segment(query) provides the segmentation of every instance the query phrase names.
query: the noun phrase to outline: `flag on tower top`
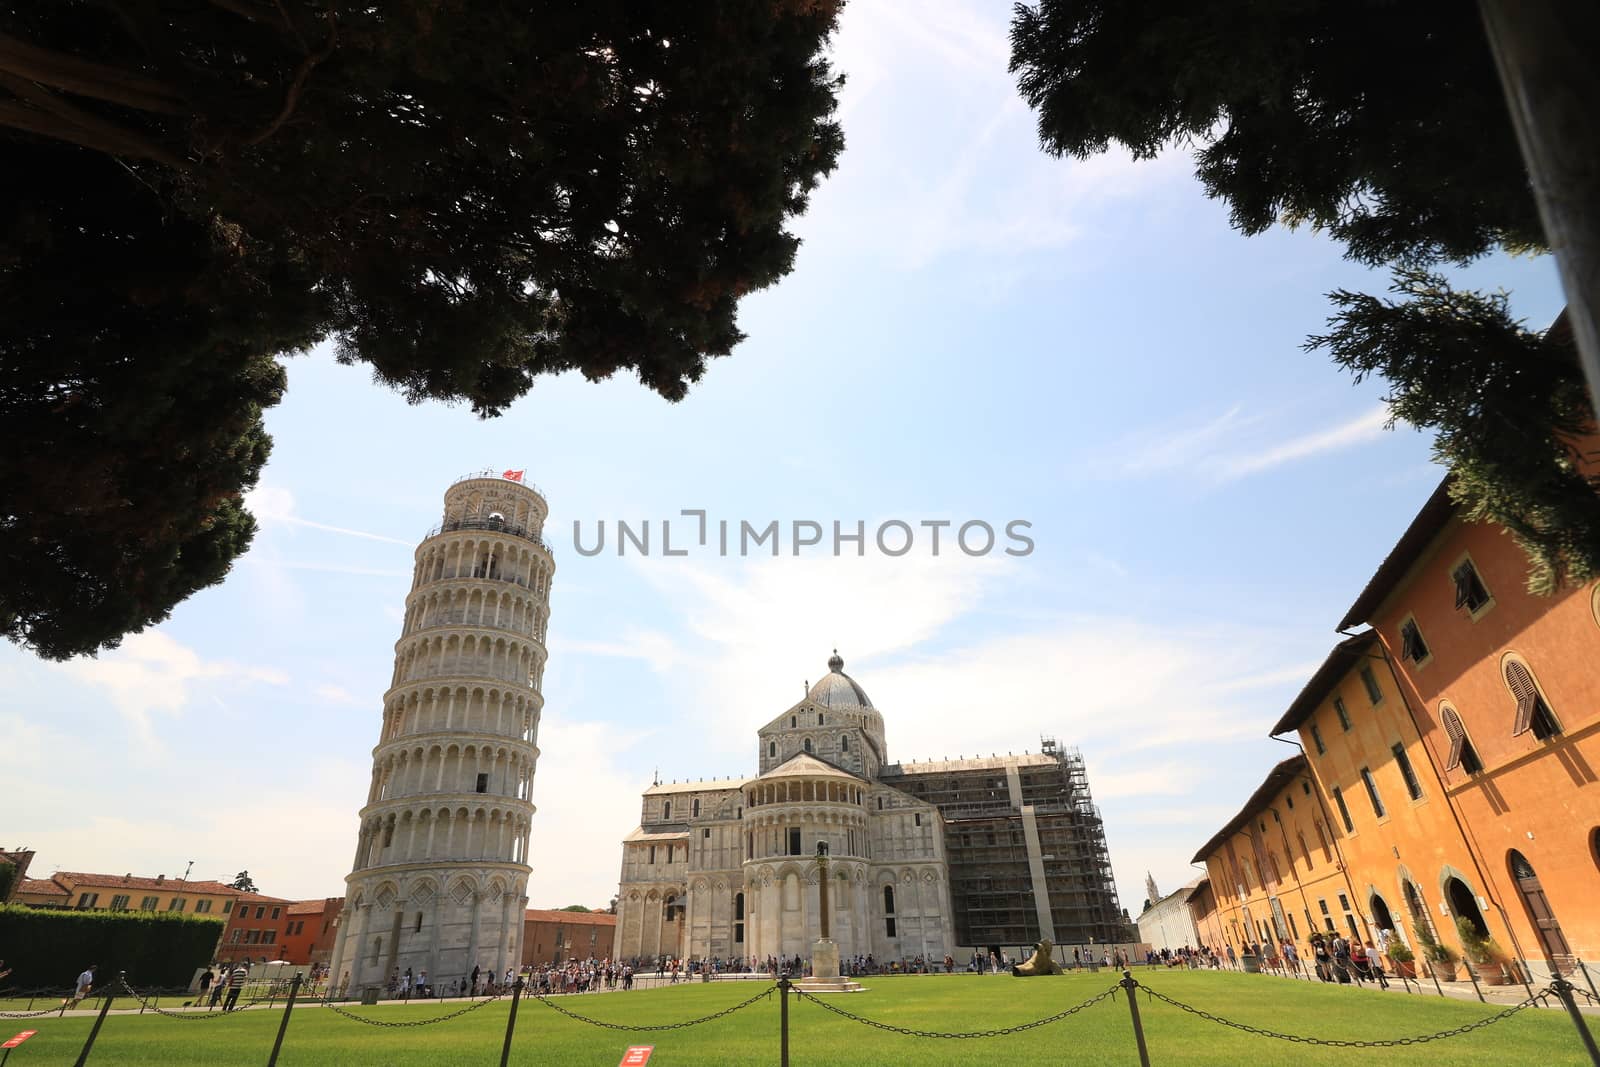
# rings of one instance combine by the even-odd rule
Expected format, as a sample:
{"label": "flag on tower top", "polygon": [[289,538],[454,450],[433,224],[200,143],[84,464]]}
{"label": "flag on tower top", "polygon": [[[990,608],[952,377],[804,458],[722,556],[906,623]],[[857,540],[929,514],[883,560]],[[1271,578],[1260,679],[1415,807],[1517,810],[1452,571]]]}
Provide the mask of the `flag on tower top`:
{"label": "flag on tower top", "polygon": [[520,482],[525,474],[525,469],[521,470],[507,470],[503,472],[503,477],[506,479]]}

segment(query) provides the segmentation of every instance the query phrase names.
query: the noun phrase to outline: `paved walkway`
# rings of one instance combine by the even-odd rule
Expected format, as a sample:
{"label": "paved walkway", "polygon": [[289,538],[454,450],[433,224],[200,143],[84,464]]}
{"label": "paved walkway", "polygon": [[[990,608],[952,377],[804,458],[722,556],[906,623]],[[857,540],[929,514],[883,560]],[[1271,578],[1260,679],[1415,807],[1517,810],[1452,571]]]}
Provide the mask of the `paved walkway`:
{"label": "paved walkway", "polygon": [[[1431,978],[1403,979],[1387,976],[1387,989],[1374,982],[1349,982],[1344,988],[1374,989],[1400,995],[1415,995],[1477,1001],[1481,990],[1483,1002],[1491,1006],[1508,1007],[1527,999],[1529,989],[1520,983],[1497,986],[1481,985],[1476,988],[1470,979],[1436,982]],[[1294,976],[1278,972],[1262,972],[1263,977],[1280,980],[1304,982],[1337,987],[1343,983],[1322,983],[1312,971],[1306,975]],[[1600,1004],[1592,1004],[1583,994],[1574,994],[1580,1010],[1586,1015],[1600,1016]],[[1582,974],[1567,976],[1578,989],[1589,992]],[[1551,996],[1543,1006],[1564,1011],[1558,998]],[[1542,992],[1549,984],[1535,982],[1532,986],[1534,994]],[[1147,967],[1148,973],[1157,973]]]}

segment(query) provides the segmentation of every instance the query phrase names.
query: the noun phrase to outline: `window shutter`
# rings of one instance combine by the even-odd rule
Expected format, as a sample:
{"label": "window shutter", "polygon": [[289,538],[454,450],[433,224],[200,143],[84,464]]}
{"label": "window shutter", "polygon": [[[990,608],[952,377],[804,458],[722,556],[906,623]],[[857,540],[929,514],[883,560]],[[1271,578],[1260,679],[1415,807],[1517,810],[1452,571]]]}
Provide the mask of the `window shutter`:
{"label": "window shutter", "polygon": [[1505,680],[1517,702],[1517,712],[1512,736],[1518,736],[1529,730],[1538,699],[1538,693],[1530,673],[1525,665],[1516,661],[1508,661],[1504,669]]}
{"label": "window shutter", "polygon": [[1459,609],[1467,605],[1472,593],[1472,580],[1473,572],[1470,563],[1464,563],[1452,573],[1456,593],[1455,608]]}
{"label": "window shutter", "polygon": [[1450,748],[1445,769],[1450,770],[1456,769],[1460,764],[1465,738],[1464,728],[1457,712],[1447,705],[1441,708],[1441,720],[1450,742]]}

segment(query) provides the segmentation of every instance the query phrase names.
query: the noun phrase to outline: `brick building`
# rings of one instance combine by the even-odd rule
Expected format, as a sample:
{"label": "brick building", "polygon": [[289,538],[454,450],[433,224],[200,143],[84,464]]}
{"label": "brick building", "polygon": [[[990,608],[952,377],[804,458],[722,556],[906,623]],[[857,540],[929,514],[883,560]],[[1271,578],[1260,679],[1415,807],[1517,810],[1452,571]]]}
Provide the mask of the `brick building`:
{"label": "brick building", "polygon": [[617,917],[612,913],[530,909],[525,912],[525,928],[523,938],[522,966],[556,964],[572,959],[605,959],[612,958]]}
{"label": "brick building", "polygon": [[337,921],[343,906],[343,897],[293,902],[285,911],[285,924],[278,958],[300,965],[324,964],[329,962],[337,932]]}
{"label": "brick building", "polygon": [[295,902],[262,894],[245,892],[239,893],[218,949],[218,959],[238,961],[246,958],[260,962],[280,959],[286,932],[290,925],[288,910]]}

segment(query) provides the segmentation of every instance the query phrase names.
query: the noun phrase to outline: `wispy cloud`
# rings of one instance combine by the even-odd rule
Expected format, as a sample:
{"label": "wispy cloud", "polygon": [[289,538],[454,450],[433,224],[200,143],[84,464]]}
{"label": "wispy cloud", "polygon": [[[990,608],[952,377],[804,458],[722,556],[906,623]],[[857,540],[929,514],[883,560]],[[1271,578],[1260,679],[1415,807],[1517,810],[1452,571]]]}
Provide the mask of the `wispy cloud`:
{"label": "wispy cloud", "polygon": [[1231,457],[1221,465],[1220,474],[1227,479],[1238,478],[1325,453],[1342,450],[1375,440],[1383,433],[1390,417],[1386,406],[1380,406],[1328,429],[1294,437],[1260,453]]}
{"label": "wispy cloud", "polygon": [[345,706],[366,708],[370,706],[372,701],[363,699],[351,693],[341,686],[330,684],[320,684],[313,689],[313,694],[324,703]]}
{"label": "wispy cloud", "polygon": [[295,501],[291,491],[280,487],[259,486],[245,494],[245,503],[258,520],[264,523],[274,523],[290,525],[356,538],[411,547],[415,542],[366,531],[322,523],[303,518],[295,514]]}
{"label": "wispy cloud", "polygon": [[1216,485],[1236,481],[1297,462],[1371,443],[1384,434],[1389,417],[1387,408],[1381,405],[1329,427],[1285,436],[1280,421],[1260,414],[1248,414],[1237,404],[1223,414],[1195,425],[1180,426],[1120,442],[1114,449],[1121,457],[1108,463],[1089,465],[1109,476],[1139,477],[1178,473]]}
{"label": "wispy cloud", "polygon": [[118,649],[99,657],[54,664],[50,667],[106,693],[112,706],[132,725],[137,739],[148,748],[160,748],[153,720],[156,713],[180,718],[202,684],[222,682],[232,685],[265,684],[281,686],[287,684],[289,678],[281,670],[202,658],[198,653],[157,630],[129,636]]}

